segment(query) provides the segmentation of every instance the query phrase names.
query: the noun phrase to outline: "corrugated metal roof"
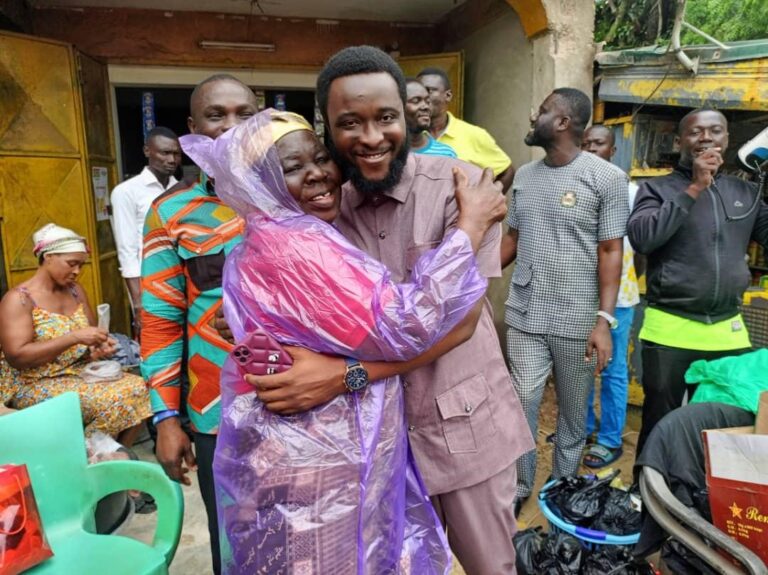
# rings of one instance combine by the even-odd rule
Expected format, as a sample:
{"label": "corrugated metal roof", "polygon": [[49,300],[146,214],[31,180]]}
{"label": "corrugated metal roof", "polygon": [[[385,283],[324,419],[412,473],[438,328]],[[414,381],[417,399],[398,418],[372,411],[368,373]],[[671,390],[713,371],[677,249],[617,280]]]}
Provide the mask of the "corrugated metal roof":
{"label": "corrugated metal roof", "polygon": [[729,51],[713,45],[690,46],[682,48],[691,59],[700,58],[696,75],[684,68],[677,60],[674,54],[665,47],[649,47],[612,52],[604,52],[596,56],[602,75],[598,95],[604,101],[692,107],[708,105],[724,109],[757,110],[768,110],[768,40],[749,41],[729,43]]}
{"label": "corrugated metal roof", "polygon": [[[725,43],[728,47],[727,51],[713,44],[684,46],[683,50],[692,59],[698,57],[701,63],[711,63],[732,62],[763,58],[768,58],[768,39],[755,40]],[[671,62],[677,62],[675,55],[668,46],[645,46],[647,47],[634,48],[617,51],[602,52],[596,55],[595,59],[602,69],[607,70],[614,67],[639,66],[663,66]]]}

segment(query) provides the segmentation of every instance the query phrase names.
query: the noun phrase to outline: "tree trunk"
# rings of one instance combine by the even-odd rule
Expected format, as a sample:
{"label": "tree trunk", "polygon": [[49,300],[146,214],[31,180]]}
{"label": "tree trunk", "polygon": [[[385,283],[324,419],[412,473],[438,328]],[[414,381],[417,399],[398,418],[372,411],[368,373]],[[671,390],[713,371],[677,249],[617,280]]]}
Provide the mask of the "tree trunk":
{"label": "tree trunk", "polygon": [[611,44],[617,34],[619,29],[625,18],[630,0],[620,0],[615,19],[609,30],[603,40],[607,46]]}

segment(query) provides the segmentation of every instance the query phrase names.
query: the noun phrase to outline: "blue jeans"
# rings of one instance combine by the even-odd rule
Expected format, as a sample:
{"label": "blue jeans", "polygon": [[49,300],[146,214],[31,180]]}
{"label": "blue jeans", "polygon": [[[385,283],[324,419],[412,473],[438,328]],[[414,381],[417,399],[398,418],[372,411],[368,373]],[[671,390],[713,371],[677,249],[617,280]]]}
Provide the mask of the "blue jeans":
{"label": "blue jeans", "polygon": [[[622,308],[617,307],[614,314],[619,323],[618,327],[611,331],[613,347],[612,360],[601,374],[601,391],[600,395],[601,411],[601,421],[597,439],[599,444],[612,449],[617,448],[622,445],[622,434],[626,418],[629,376],[628,367],[628,348],[630,333],[634,315],[634,307]],[[595,430],[596,424],[594,406],[594,384],[588,400],[586,433],[590,435]]]}

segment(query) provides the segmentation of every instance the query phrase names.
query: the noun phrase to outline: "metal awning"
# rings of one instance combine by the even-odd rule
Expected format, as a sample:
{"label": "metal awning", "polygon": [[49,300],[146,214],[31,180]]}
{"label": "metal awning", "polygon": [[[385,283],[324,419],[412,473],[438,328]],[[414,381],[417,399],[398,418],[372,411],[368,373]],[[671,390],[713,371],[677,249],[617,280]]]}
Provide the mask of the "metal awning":
{"label": "metal awning", "polygon": [[690,46],[683,48],[690,58],[699,58],[698,73],[694,75],[681,66],[674,54],[665,47],[656,46],[612,52],[599,53],[596,57],[602,76],[598,95],[603,101],[687,107],[696,107],[707,105],[723,109],[756,110],[768,110],[768,40],[728,43],[728,51],[713,45]]}

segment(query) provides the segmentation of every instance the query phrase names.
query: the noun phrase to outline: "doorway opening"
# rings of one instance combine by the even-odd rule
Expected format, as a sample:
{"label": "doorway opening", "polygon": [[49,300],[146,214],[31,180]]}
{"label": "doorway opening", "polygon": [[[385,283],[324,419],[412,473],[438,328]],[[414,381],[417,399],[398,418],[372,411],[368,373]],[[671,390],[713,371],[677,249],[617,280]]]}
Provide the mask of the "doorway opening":
{"label": "doorway opening", "polygon": [[[115,88],[115,94],[121,155],[120,161],[123,175],[123,181],[140,173],[147,163],[143,153],[144,138],[143,117],[144,94],[148,92],[153,95],[155,125],[167,127],[180,136],[188,133],[187,120],[189,113],[189,101],[193,87],[119,87]],[[315,119],[315,95],[313,90],[285,90],[272,88],[266,89],[252,86],[257,96],[257,100],[260,109],[271,107],[282,109],[300,114],[312,125]],[[195,175],[197,170],[192,161],[184,154],[182,161],[181,173],[176,177]]]}

